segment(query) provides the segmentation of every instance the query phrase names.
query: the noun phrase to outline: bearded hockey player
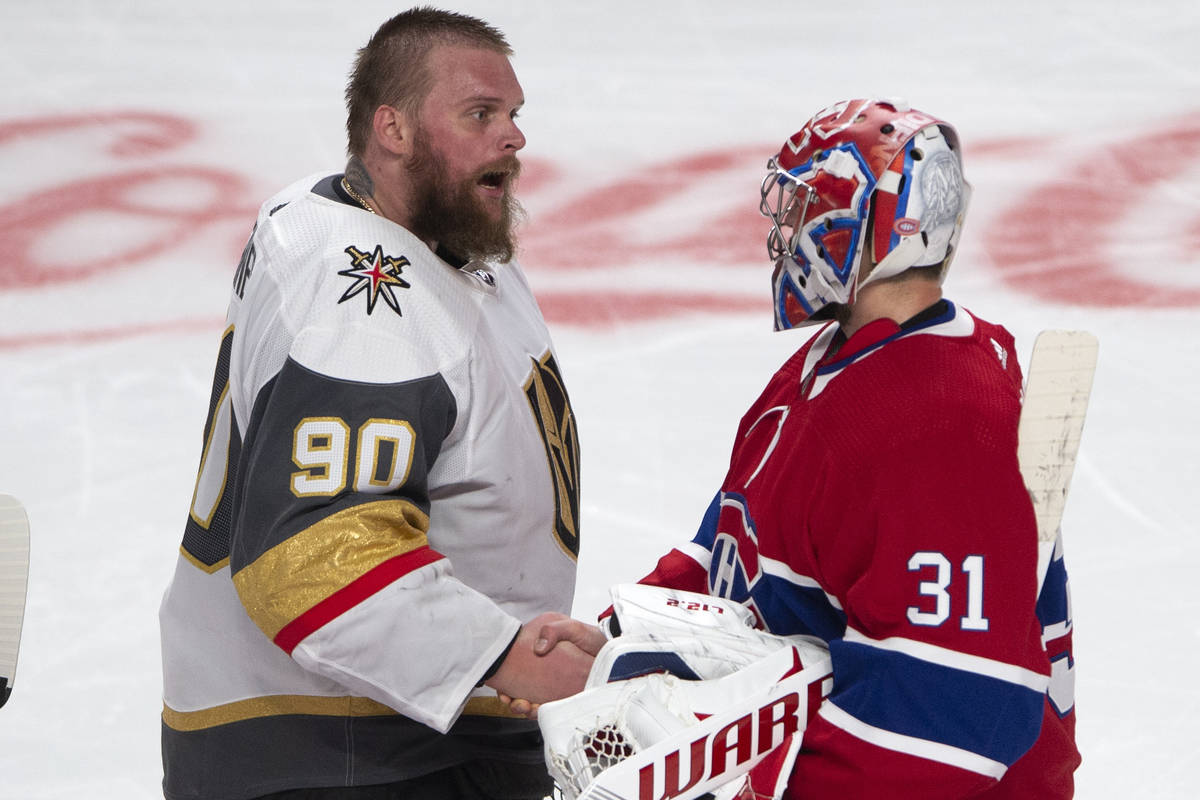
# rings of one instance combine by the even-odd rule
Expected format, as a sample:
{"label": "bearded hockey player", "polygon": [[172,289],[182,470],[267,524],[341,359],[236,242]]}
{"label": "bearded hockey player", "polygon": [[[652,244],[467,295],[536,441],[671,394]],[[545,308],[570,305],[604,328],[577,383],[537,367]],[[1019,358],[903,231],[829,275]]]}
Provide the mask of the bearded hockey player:
{"label": "bearded hockey player", "polygon": [[943,298],[941,286],[957,246],[969,195],[955,128],[898,101],[850,100],[817,113],[772,159],[762,187],[761,210],[769,221],[776,329],[821,324],[819,330],[783,365],[740,423],[727,475],[692,542],[665,555],[643,583],[716,595],[745,604],[771,634],[816,636],[829,644],[833,687],[809,722],[784,796],[841,800],[852,798],[1069,798],[1079,757],[1074,742],[1072,630],[1060,544],[1041,587],[1037,578],[1037,534],[1033,508],[1018,468],[1017,437],[1022,381],[1011,334]]}
{"label": "bearded hockey player", "polygon": [[512,252],[513,187],[525,138],[514,120],[524,101],[503,34],[476,18],[419,7],[388,20],[360,53],[347,93],[350,154],[345,173],[306,177],[264,204],[236,274],[214,382],[199,474],[174,576],[160,611],[164,680],[162,735],[165,796],[171,800],[244,800],[248,798],[541,798],[550,791],[537,724],[508,714],[495,691],[550,700],[582,689],[592,658],[568,645],[541,659],[533,655],[531,620],[562,618],[572,605],[578,546],[578,452],[574,418],[541,313]]}

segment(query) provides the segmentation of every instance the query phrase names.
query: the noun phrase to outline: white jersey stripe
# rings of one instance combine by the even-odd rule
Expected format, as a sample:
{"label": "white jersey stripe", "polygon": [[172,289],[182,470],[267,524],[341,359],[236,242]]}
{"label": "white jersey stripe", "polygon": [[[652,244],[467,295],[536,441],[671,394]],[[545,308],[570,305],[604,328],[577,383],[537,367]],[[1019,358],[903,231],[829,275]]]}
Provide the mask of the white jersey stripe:
{"label": "white jersey stripe", "polygon": [[1008,768],[1002,763],[957,747],[889,731],[867,724],[845,712],[829,700],[822,704],[818,713],[830,723],[859,739],[882,748],[923,758],[967,770],[999,780]]}
{"label": "white jersey stripe", "polygon": [[815,579],[795,572],[784,562],[759,555],[759,562],[760,566],[764,572],[770,575],[787,581],[795,585],[805,588],[818,589],[824,593],[829,603],[841,612],[842,606],[839,600],[834,596],[825,591],[823,586]]}
{"label": "white jersey stripe", "polygon": [[707,548],[694,542],[689,542],[679,545],[674,548],[696,562],[708,573],[710,567],[712,558],[712,552]]}
{"label": "white jersey stripe", "polygon": [[892,637],[882,640],[871,639],[855,629],[848,627],[844,638],[846,642],[862,644],[881,649],[904,654],[927,662],[1000,680],[1040,692],[1045,692],[1049,684],[1049,676],[1015,665],[979,656],[972,655],[930,644],[900,637]]}

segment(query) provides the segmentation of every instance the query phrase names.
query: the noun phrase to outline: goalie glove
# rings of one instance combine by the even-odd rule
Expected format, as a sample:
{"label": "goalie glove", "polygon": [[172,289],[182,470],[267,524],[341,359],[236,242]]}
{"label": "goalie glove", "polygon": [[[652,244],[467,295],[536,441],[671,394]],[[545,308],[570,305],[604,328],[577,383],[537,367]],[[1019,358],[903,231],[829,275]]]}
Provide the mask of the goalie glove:
{"label": "goalie glove", "polygon": [[754,614],[746,607],[729,600],[686,591],[636,584],[620,584],[609,589],[613,601],[610,627],[605,630],[612,640],[595,658],[585,689],[655,673],[671,674],[688,681],[706,681],[732,674],[791,644],[807,648],[810,661],[814,653],[827,654],[827,648],[821,640],[803,636],[781,637],[754,629]]}
{"label": "goalie glove", "polygon": [[[623,635],[608,642],[597,656],[583,693],[540,706],[538,715],[548,768],[567,800],[599,798],[694,798],[719,788],[720,797],[739,792],[743,777],[759,764],[770,772],[768,794],[783,790],[806,723],[830,688],[829,650],[818,639],[774,636],[752,628],[753,615],[745,608],[720,598],[639,585],[621,585],[612,589],[614,613]],[[755,788],[762,792],[762,775],[755,775]]]}
{"label": "goalie glove", "polygon": [[639,584],[621,584],[611,587],[612,611],[602,622],[602,628],[610,639],[621,635],[638,636],[651,639],[669,637],[672,632],[689,634],[697,628],[731,631],[737,634],[755,626],[755,617],[749,608],[725,599],[691,592]]}

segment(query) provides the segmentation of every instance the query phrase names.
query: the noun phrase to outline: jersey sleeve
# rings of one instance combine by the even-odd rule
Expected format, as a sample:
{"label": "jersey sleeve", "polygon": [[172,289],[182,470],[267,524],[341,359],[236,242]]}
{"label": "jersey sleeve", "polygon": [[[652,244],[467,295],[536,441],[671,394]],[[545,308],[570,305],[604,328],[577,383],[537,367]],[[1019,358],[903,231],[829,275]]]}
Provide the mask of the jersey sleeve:
{"label": "jersey sleeve", "polygon": [[[654,570],[639,581],[640,583],[702,593],[709,593],[709,576],[713,560],[725,508],[726,493],[723,489],[717,492],[706,509],[696,532],[690,542],[675,547],[658,561]],[[735,441],[742,442],[763,418],[771,416],[772,406],[782,387],[791,385],[802,371],[812,344],[811,340],[794,354],[772,378],[760,396],[741,419],[736,432]],[[769,429],[770,425],[764,425],[761,432]],[[738,454],[735,445],[734,458]]]}
{"label": "jersey sleeve", "polygon": [[488,598],[454,578],[450,562],[428,544],[430,505],[428,475],[456,418],[455,398],[438,373],[398,383],[370,383],[329,377],[289,358],[258,394],[247,428],[237,486],[239,515],[232,523],[230,564],[235,586],[248,614],[265,635],[307,669],[443,732],[453,722],[471,690],[511,641],[520,624]]}
{"label": "jersey sleeve", "polygon": [[1039,737],[1049,679],[1036,612],[1036,539],[1032,507],[1015,462],[1015,418],[992,417],[993,408],[930,409],[913,434],[892,439],[884,452],[858,453],[824,467],[844,475],[822,500],[813,526],[836,534],[822,537],[821,582],[845,610],[845,636],[830,642],[835,685],[808,728],[789,784],[791,797],[802,798],[877,796],[930,799],[967,797],[993,786]]}

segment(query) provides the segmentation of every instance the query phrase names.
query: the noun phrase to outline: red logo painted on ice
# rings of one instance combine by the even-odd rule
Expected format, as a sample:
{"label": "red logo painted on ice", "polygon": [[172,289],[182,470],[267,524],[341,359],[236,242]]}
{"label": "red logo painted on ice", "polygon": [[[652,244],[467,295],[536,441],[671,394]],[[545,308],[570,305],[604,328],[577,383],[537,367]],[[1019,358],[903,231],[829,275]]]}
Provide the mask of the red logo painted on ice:
{"label": "red logo painted on ice", "polygon": [[[1123,141],[1115,141],[1065,160],[1060,174],[1041,184],[1031,184],[1020,199],[995,219],[984,232],[984,245],[998,267],[1001,278],[1013,288],[1051,302],[1077,306],[1120,308],[1194,308],[1200,305],[1200,289],[1195,272],[1200,223],[1194,204],[1183,203],[1200,162],[1200,113],[1154,123],[1152,128],[1132,131]],[[1030,142],[1022,143],[1016,149],[1022,164],[1029,162]],[[1131,166],[1122,162],[1122,154],[1137,151],[1139,156]],[[997,142],[989,155],[1012,153],[1012,149],[1000,150]]]}
{"label": "red logo painted on ice", "polygon": [[[0,155],[13,164],[40,163],[35,153],[49,146],[78,160],[16,174],[17,193],[0,204],[0,291],[23,291],[39,303],[58,303],[59,284],[79,285],[83,279],[108,282],[95,288],[117,293],[126,270],[142,270],[145,281],[172,268],[183,249],[203,245],[202,259],[221,280],[238,258],[261,199],[258,181],[227,168],[189,161],[192,146],[206,139],[201,123],[181,117],[129,110],[97,111],[0,120]],[[978,237],[999,278],[1016,291],[1073,307],[1198,308],[1200,300],[1195,254],[1200,251],[1200,216],[1182,198],[1200,165],[1200,113],[1192,111],[1080,151],[1077,141],[1046,137],[982,140],[972,146],[972,162],[994,172],[1018,164],[1027,167],[1032,153],[1046,165],[1060,165],[985,220],[968,221],[968,238]],[[574,273],[568,283],[536,293],[549,323],[603,328],[685,314],[769,314],[767,297],[756,291],[732,292],[719,271],[707,285],[670,279],[614,285],[596,254],[619,253],[621,262],[648,275],[667,276],[664,260],[731,271],[762,270],[764,228],[755,204],[763,154],[775,150],[774,142],[689,153],[637,167],[607,183],[580,182],[553,161],[529,159],[521,194],[539,223],[522,232],[522,260],[536,270]],[[134,336],[223,330],[224,315],[181,316],[175,309],[144,303],[133,319],[106,327],[47,326],[31,331],[17,323],[0,330],[0,350],[37,346],[82,345]],[[382,266],[373,282],[358,284],[363,295],[387,302],[391,285]],[[892,234],[909,237],[920,232],[920,221],[904,217],[892,223]],[[678,201],[683,195],[708,198],[698,210]],[[1135,150],[1140,154],[1132,166],[1118,156]]]}

